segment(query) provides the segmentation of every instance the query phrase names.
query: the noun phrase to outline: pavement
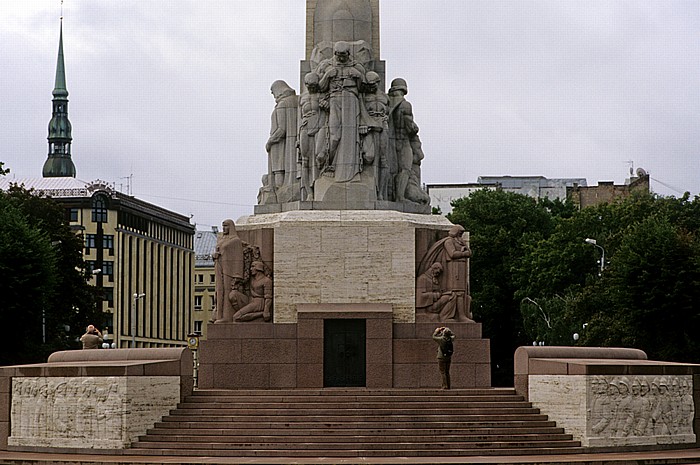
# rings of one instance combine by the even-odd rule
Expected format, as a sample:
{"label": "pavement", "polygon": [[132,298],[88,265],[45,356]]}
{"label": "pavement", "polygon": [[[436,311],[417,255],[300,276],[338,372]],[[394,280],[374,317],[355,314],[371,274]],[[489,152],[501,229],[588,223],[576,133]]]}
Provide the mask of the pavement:
{"label": "pavement", "polygon": [[525,456],[441,457],[437,458],[425,457],[412,457],[408,458],[392,457],[307,458],[225,457],[193,457],[141,456],[39,453],[0,451],[0,465],[96,465],[100,464],[119,465],[163,464],[174,465],[219,464],[452,464],[526,464],[530,465],[543,464],[551,465],[564,464],[593,465],[650,465],[673,464],[700,464],[700,449],[693,449],[636,452]]}

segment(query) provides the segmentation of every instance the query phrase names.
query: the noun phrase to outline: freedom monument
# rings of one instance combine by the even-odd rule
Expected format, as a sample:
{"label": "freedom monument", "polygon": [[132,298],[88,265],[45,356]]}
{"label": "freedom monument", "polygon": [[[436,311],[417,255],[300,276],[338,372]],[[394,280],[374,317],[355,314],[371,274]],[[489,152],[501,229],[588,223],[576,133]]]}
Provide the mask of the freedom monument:
{"label": "freedom monument", "polygon": [[[0,368],[0,450],[205,457],[425,457],[572,454],[594,449],[615,451],[697,446],[699,366],[651,361],[635,349],[568,347],[520,347],[515,354],[515,388],[491,388],[490,346],[471,310],[468,232],[441,216],[430,214],[429,198],[422,189],[421,164],[430,162],[429,147],[424,155],[419,133],[421,114],[408,100],[409,84],[400,77],[387,78],[379,47],[379,0],[307,0],[306,54],[300,65],[299,93],[283,81],[272,81],[270,138],[262,142],[268,160],[253,215],[224,222],[215,250],[216,308],[199,351],[198,389],[194,389],[192,352],[188,348],[92,350],[53,353],[45,364]],[[449,326],[455,336],[450,390],[442,389],[432,334],[438,326]]]}

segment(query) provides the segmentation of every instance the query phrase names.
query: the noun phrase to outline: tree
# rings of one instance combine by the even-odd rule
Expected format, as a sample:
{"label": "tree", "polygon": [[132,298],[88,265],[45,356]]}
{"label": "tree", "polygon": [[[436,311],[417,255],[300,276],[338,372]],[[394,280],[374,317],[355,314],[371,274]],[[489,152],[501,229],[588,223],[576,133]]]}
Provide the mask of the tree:
{"label": "tree", "polygon": [[[644,350],[652,358],[674,361],[691,361],[700,359],[700,349],[693,336],[700,328],[700,319],[692,304],[700,299],[700,202],[697,197],[693,201],[687,194],[679,199],[639,193],[621,201],[586,208],[569,218],[557,218],[554,234],[530,247],[522,258],[517,269],[518,297],[532,299],[521,304],[525,330],[530,337],[539,338],[549,344],[573,344],[572,333],[581,333],[577,344],[632,347]],[[605,270],[601,273],[597,259],[601,257],[598,249],[584,243],[584,238],[595,238],[605,249]],[[544,325],[534,317],[539,314],[545,315],[549,323]]]}
{"label": "tree", "polygon": [[513,355],[517,347],[530,342],[524,330],[516,293],[518,289],[512,271],[529,245],[548,237],[554,228],[553,216],[549,209],[552,205],[521,195],[504,191],[484,189],[473,193],[468,197],[453,201],[453,212],[446,217],[454,223],[461,224],[469,232],[473,256],[471,260],[471,281],[472,309],[475,319],[482,323],[485,336],[491,339],[492,377],[494,385],[512,385]]}
{"label": "tree", "polygon": [[0,364],[9,364],[45,361],[46,357],[53,351],[77,347],[76,338],[84,327],[99,316],[95,289],[87,283],[88,273],[82,255],[83,239],[74,233],[66,222],[63,209],[53,201],[17,186],[12,186],[7,192],[0,192],[0,274],[3,278],[0,282],[0,321],[8,331],[7,342],[0,351]]}

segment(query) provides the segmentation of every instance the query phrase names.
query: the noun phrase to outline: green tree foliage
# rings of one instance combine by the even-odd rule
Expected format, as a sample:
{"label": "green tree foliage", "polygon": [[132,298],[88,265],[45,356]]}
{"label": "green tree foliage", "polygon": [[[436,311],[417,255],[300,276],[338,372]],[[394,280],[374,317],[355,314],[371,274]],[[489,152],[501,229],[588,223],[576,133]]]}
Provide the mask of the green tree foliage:
{"label": "green tree foliage", "polygon": [[[515,270],[519,297],[529,299],[522,302],[521,309],[527,333],[535,339],[544,340],[548,344],[573,345],[573,333],[581,334],[577,344],[642,348],[652,358],[675,361],[697,361],[700,357],[699,347],[692,335],[699,329],[698,312],[693,309],[693,301],[700,299],[699,211],[700,199],[691,200],[687,194],[679,199],[645,194],[632,196],[622,201],[586,208],[568,218],[557,218],[554,233],[547,239],[531,245]],[[594,238],[605,250],[605,270],[600,272],[601,250],[584,242],[586,238]],[[538,314],[546,315],[551,324],[544,325],[533,317]]]}
{"label": "green tree foliage", "polygon": [[[696,302],[700,302],[700,197],[691,198],[688,194],[678,198],[649,195],[634,195],[622,201],[577,210],[569,203],[538,201],[515,194],[485,190],[454,202],[450,220],[463,225],[470,232],[473,255],[471,262],[471,288],[475,318],[483,323],[484,335],[491,339],[494,385],[512,384],[512,357],[516,346],[541,341],[547,345],[590,345],[635,347],[646,351],[650,358],[674,361],[697,362],[700,358],[700,344],[696,335],[700,332],[700,313]],[[593,237],[605,250],[605,268],[600,270],[601,250],[584,241]],[[580,336],[576,342],[572,337],[575,332]]]}
{"label": "green tree foliage", "polygon": [[[6,342],[0,350],[0,361],[1,365],[45,361],[48,354],[56,350],[78,347],[75,340],[85,326],[99,316],[94,288],[86,283],[88,276],[82,256],[82,238],[74,233],[66,223],[63,209],[52,200],[41,197],[20,187],[12,186],[8,192],[0,192],[0,300],[0,322],[7,332]],[[44,327],[46,342],[43,336]]]}
{"label": "green tree foliage", "polygon": [[518,346],[528,343],[528,337],[524,330],[519,310],[519,302],[516,297],[517,284],[511,271],[530,244],[548,237],[554,228],[553,216],[550,210],[552,206],[525,196],[498,190],[484,190],[474,192],[471,196],[453,201],[453,211],[448,217],[453,223],[462,225],[471,234],[470,238],[473,255],[471,259],[471,279],[472,311],[476,320],[483,323],[483,334],[491,339],[492,378],[495,385],[512,385],[512,373],[513,353]]}

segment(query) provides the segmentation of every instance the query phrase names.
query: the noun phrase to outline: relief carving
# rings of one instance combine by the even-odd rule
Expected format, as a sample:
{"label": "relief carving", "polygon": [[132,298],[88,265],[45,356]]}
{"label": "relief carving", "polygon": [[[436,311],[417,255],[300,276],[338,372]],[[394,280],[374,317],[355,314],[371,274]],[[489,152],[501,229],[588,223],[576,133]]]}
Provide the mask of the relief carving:
{"label": "relief carving", "polygon": [[600,438],[657,437],[670,437],[688,434],[693,434],[694,405],[692,395],[692,378],[688,376],[640,376],[635,377],[619,376],[597,376],[590,379],[588,421],[591,436]]}
{"label": "relief carving", "polygon": [[60,439],[80,439],[91,440],[95,439],[120,441],[122,433],[122,402],[117,393],[116,377],[100,378],[101,383],[96,383],[94,379],[66,378],[12,378],[11,439],[15,441],[29,438]]}

